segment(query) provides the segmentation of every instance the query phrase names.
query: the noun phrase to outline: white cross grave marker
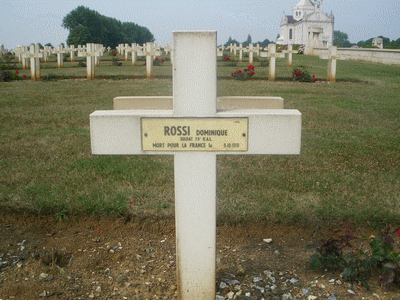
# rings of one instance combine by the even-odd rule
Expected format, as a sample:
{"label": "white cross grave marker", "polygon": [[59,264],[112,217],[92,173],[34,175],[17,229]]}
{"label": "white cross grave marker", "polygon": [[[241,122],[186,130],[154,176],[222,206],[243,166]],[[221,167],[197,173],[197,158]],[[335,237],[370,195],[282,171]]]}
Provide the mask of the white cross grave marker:
{"label": "white cross grave marker", "polygon": [[[22,68],[24,69],[28,69],[29,67],[29,58],[25,55],[29,53],[28,47],[27,46],[23,46],[19,48],[19,50],[18,55],[21,56],[22,64]],[[32,44],[31,48],[33,46]]]}
{"label": "white cross grave marker", "polygon": [[249,64],[253,64],[254,58],[254,53],[257,53],[258,49],[253,47],[255,46],[251,43],[250,42],[249,47],[247,51],[249,54]]}
{"label": "white cross grave marker", "polygon": [[125,44],[125,47],[124,45],[123,49],[125,52],[125,61],[128,61],[129,52],[131,51],[131,47],[130,49],[129,44]]}
{"label": "white cross grave marker", "polygon": [[331,82],[336,82],[336,64],[337,64],[336,60],[345,60],[345,56],[341,55],[338,55],[337,50],[337,46],[333,46],[329,47],[329,53],[327,54],[324,53],[319,55],[320,59],[329,59],[328,66],[327,76],[327,80]]}
{"label": "white cross grave marker", "polygon": [[288,59],[287,66],[292,66],[292,54],[297,54],[298,52],[298,50],[293,50],[293,45],[291,44],[289,44],[287,50],[283,50],[282,53],[288,53]]}
{"label": "white cross grave marker", "polygon": [[174,33],[173,110],[148,110],[96,111],[90,115],[90,124],[92,151],[93,155],[174,155],[176,241],[178,300],[215,300],[216,258],[216,155],[253,154],[299,154],[301,141],[301,113],[296,110],[280,110],[247,109],[217,111],[217,33],[213,31],[179,31]]}
{"label": "white cross grave marker", "polygon": [[75,60],[75,51],[78,49],[75,49],[74,45],[70,45],[67,50],[69,51],[70,55],[70,62],[74,62]]}
{"label": "white cross grave marker", "polygon": [[271,81],[275,81],[276,71],[276,58],[284,58],[284,53],[277,53],[276,50],[276,44],[269,44],[268,47],[268,52],[261,52],[260,55],[262,57],[268,57],[269,59],[269,80]]}
{"label": "white cross grave marker", "polygon": [[94,66],[95,68],[95,57],[103,56],[102,55],[102,51],[96,51],[95,48],[95,44],[91,43],[88,43],[86,49],[87,47],[87,52],[78,52],[78,56],[81,57],[87,57],[87,79],[90,80],[94,79],[95,75]]}
{"label": "white cross grave marker", "polygon": [[67,50],[62,48],[64,47],[62,45],[58,45],[60,46],[57,46],[57,49],[53,51],[53,52],[57,54],[57,58],[58,68],[63,68],[63,64],[64,54],[66,51]]}
{"label": "white cross grave marker", "polygon": [[140,49],[138,52],[138,56],[146,56],[146,77],[148,78],[152,78],[153,76],[153,61],[155,56],[161,56],[161,52],[160,50],[156,51],[154,49],[154,43],[150,42],[149,43],[146,43],[146,44],[143,49],[147,49],[142,51]]}
{"label": "white cross grave marker", "polygon": [[239,47],[236,47],[236,50],[239,50],[239,62],[242,62],[243,58],[243,51],[247,49],[243,47],[243,44],[239,44]]}
{"label": "white cross grave marker", "polygon": [[138,45],[136,43],[132,43],[131,46],[132,59],[132,64],[134,67],[137,63],[137,59]]}
{"label": "white cross grave marker", "polygon": [[39,45],[31,45],[29,53],[27,53],[23,54],[23,58],[29,59],[30,57],[31,75],[31,79],[34,81],[40,80],[40,62],[39,58],[43,58],[44,54],[39,52],[41,51],[40,50]]}

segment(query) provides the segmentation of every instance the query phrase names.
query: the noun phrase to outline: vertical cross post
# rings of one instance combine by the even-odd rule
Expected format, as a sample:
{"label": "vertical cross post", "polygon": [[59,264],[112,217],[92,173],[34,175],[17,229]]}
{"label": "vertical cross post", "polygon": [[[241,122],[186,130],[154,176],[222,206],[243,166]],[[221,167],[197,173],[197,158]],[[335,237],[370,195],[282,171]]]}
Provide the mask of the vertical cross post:
{"label": "vertical cross post", "polygon": [[233,47],[234,58],[235,56],[236,58],[237,52],[237,47],[236,42]]}
{"label": "vertical cross post", "polygon": [[68,50],[70,54],[70,62],[74,62],[75,60],[75,50],[76,50],[74,46],[75,45],[70,45],[68,49]]}
{"label": "vertical cross post", "polygon": [[275,81],[276,73],[276,58],[284,58],[284,54],[282,53],[277,53],[276,50],[276,44],[269,44],[268,47],[268,52],[266,53],[264,52],[260,54],[262,58],[263,57],[268,57],[269,59],[269,80],[271,81]]}
{"label": "vertical cross post", "polygon": [[30,57],[31,73],[31,79],[34,81],[40,80],[40,62],[39,58],[43,58],[44,57],[43,53],[40,53],[40,50],[39,45],[31,45],[29,53],[22,54],[24,58],[29,59]]}
{"label": "vertical cross post", "polygon": [[97,56],[101,55],[101,53],[95,51],[95,44],[91,43],[88,43],[87,46],[87,52],[79,52],[78,55],[80,57],[86,57],[87,59],[87,79],[90,80],[94,79],[95,75],[94,66],[95,68],[95,56]]}
{"label": "vertical cross post", "polygon": [[239,44],[239,47],[236,49],[239,50],[239,62],[242,62],[243,58],[243,50],[246,48],[243,48],[243,44]]}
{"label": "vertical cross post", "polygon": [[[20,49],[19,55],[21,55],[22,59],[22,68],[24,69],[28,69],[29,67],[29,59],[26,55],[28,52],[29,54],[28,47],[26,46],[22,47]],[[33,46],[32,44],[31,48]]]}
{"label": "vertical cross post", "polygon": [[342,55],[338,55],[337,46],[331,46],[330,48],[329,46],[329,50],[328,54],[324,53],[319,54],[320,59],[328,59],[328,61],[327,80],[331,82],[336,82],[336,74],[337,60],[345,60],[345,57]]}
{"label": "vertical cross post", "polygon": [[292,54],[294,53],[298,53],[298,50],[293,50],[293,45],[291,44],[289,44],[287,50],[283,50],[282,53],[288,53],[288,57],[287,66],[292,66]]}
{"label": "vertical cross post", "polygon": [[253,64],[254,58],[254,53],[258,52],[257,51],[254,47],[255,46],[251,43],[250,42],[248,51],[249,55],[249,64]]}
{"label": "vertical cross post", "polygon": [[152,78],[153,76],[153,61],[155,56],[161,56],[161,51],[155,51],[154,48],[154,43],[150,42],[145,45],[144,44],[144,49],[146,49],[146,50],[138,52],[138,56],[146,56],[146,77],[148,78]]}
{"label": "vertical cross post", "polygon": [[129,46],[129,44],[125,44],[124,48],[125,54],[125,61],[128,61],[129,52],[131,49]]}
{"label": "vertical cross post", "polygon": [[63,62],[65,50],[62,45],[58,45],[60,46],[57,46],[57,50],[56,50],[53,52],[57,54],[57,58],[58,68],[63,68]]}
{"label": "vertical cross post", "polygon": [[[175,178],[177,265],[178,299],[215,299],[215,270],[216,248],[216,154],[211,152],[186,152],[175,154]],[[176,116],[195,117],[210,117],[216,114],[216,103],[217,87],[216,74],[217,69],[216,54],[217,45],[216,32],[202,32],[195,35],[187,32],[174,32],[174,72],[173,76],[174,110]]]}
{"label": "vertical cross post", "polygon": [[132,64],[134,67],[137,63],[137,52],[138,50],[137,45],[136,43],[132,43],[131,46],[132,60]]}

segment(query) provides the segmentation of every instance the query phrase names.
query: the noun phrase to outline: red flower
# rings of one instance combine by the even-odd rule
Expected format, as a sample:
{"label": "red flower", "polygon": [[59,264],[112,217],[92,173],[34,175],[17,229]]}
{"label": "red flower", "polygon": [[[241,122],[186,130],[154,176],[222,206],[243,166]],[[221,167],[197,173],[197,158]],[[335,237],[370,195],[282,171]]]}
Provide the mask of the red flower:
{"label": "red flower", "polygon": [[26,75],[24,73],[23,78],[26,78]]}
{"label": "red flower", "polygon": [[397,235],[398,236],[400,236],[400,230],[398,230]]}
{"label": "red flower", "polygon": [[248,68],[248,70],[250,70],[254,71],[254,66],[253,65],[249,65]]}
{"label": "red flower", "polygon": [[255,74],[254,70],[253,73],[252,71],[250,75],[251,77],[255,75]]}
{"label": "red flower", "polygon": [[295,76],[293,73],[292,75],[293,79]]}
{"label": "red flower", "polygon": [[164,59],[161,59],[162,64],[164,61]]}
{"label": "red flower", "polygon": [[297,75],[301,75],[301,71],[299,70],[297,74]]}
{"label": "red flower", "polygon": [[18,70],[17,72],[16,70],[15,74],[19,74]]}

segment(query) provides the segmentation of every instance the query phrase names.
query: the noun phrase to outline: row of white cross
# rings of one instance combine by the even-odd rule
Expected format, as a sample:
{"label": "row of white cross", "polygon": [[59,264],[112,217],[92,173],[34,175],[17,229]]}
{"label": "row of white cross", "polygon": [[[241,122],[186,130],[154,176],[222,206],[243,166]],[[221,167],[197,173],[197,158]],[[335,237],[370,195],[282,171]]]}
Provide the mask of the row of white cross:
{"label": "row of white cross", "polygon": [[[102,45],[98,44],[88,43],[85,48],[80,45],[76,49],[73,44],[67,48],[63,48],[60,44],[55,50],[47,46],[41,51],[37,45],[31,45],[29,52],[27,47],[18,47],[13,51],[18,56],[24,70],[28,68],[28,59],[31,59],[31,80],[40,80],[40,66],[39,59],[43,58],[46,62],[51,54],[57,54],[58,67],[62,69],[64,59],[63,55],[69,52],[71,61],[74,61],[74,57],[75,51],[78,51],[78,57],[87,57],[87,80],[95,79],[94,67],[100,65],[100,58],[106,49]],[[288,45],[288,49],[284,50],[280,53],[276,51],[276,44],[269,44],[266,51],[259,51],[263,48],[251,44],[246,48],[242,47],[242,43],[238,48],[235,44],[227,48],[235,53],[239,50],[239,61],[242,61],[244,51],[249,54],[249,65],[254,63],[254,55],[269,58],[269,80],[274,82],[276,75],[276,58],[284,58],[286,53],[288,54],[288,60],[287,65],[292,67],[292,54],[299,52],[295,50],[294,51],[292,45]],[[162,55],[162,51],[155,43],[147,43],[141,46],[132,42],[132,45],[126,44],[121,44],[116,48],[121,55],[125,55],[125,60],[128,61],[128,54],[132,53],[132,65],[136,65],[138,56],[146,56],[146,77],[149,78],[153,77],[153,62],[155,57]],[[336,82],[336,59],[344,60],[346,57],[338,55],[336,47],[330,47],[328,51],[319,56],[323,59],[329,59],[328,68],[328,81]],[[165,54],[171,53],[171,65],[173,62],[173,51],[168,45],[164,48]],[[224,56],[224,48],[220,47],[217,52],[217,56]],[[111,50],[109,46],[108,50]]]}

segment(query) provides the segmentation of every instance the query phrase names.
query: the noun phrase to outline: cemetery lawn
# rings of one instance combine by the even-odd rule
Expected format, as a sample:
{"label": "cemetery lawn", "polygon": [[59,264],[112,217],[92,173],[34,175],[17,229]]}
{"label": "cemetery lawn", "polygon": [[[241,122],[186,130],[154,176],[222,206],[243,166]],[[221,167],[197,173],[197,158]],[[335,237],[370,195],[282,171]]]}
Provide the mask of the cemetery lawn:
{"label": "cemetery lawn", "polygon": [[[294,66],[303,65],[320,80],[316,83],[292,82],[291,70],[283,59],[277,60],[277,82],[268,82],[268,67],[260,67],[261,61],[254,63],[256,75],[249,81],[235,81],[229,76],[234,70],[247,67],[247,63],[238,63],[238,67],[227,67],[224,61],[218,61],[218,96],[282,96],[285,101],[285,108],[299,109],[302,114],[302,150],[300,156],[219,156],[217,160],[218,168],[218,220],[235,222],[257,220],[302,224],[348,221],[372,226],[398,222],[400,215],[400,117],[400,72],[399,67],[360,62],[338,61],[337,84],[325,82],[327,62],[314,57],[296,55],[293,61]],[[90,151],[89,114],[94,111],[112,109],[112,98],[119,96],[143,96],[173,95],[170,62],[155,68],[155,79],[146,80],[144,66],[132,67],[128,61],[121,67],[111,66],[111,61],[105,60],[96,69],[96,79],[91,82],[76,76],[74,67],[59,69],[42,69],[42,77],[47,73],[65,76],[63,80],[33,82],[26,80],[0,84],[1,130],[1,174],[0,205],[3,211],[19,211],[53,215],[59,220],[72,215],[99,215],[110,214],[148,216],[174,216],[173,158],[168,156],[92,156]],[[21,70],[20,75],[29,74],[29,70]]]}
{"label": "cemetery lawn", "polygon": [[[112,65],[108,57],[96,70],[96,80],[85,81],[85,70],[67,62],[61,71],[52,67],[51,63],[42,67],[42,76],[50,74],[64,76],[62,80],[33,82],[25,80],[0,84],[0,136],[0,299],[41,299],[46,296],[61,299],[87,299],[100,295],[109,299],[133,298],[136,294],[146,298],[161,296],[176,300],[173,158],[168,156],[91,156],[88,115],[96,110],[112,109],[112,98],[119,96],[172,96],[171,68],[169,62],[154,68],[155,78],[147,81],[144,66],[132,67],[128,61],[120,67]],[[305,251],[306,245],[329,236],[335,229],[343,229],[342,222],[347,221],[357,237],[356,245],[369,243],[371,234],[376,236],[386,224],[392,224],[396,248],[400,242],[394,233],[399,229],[400,171],[400,71],[398,67],[359,62],[339,61],[336,85],[325,82],[327,62],[314,57],[293,55],[294,66],[303,65],[320,80],[316,84],[294,82],[285,60],[277,60],[277,82],[268,82],[268,68],[254,62],[256,75],[249,82],[233,81],[229,75],[236,70],[247,68],[247,63],[238,63],[238,67],[228,67],[222,60],[218,62],[218,96],[282,96],[285,100],[285,107],[302,111],[302,151],[300,156],[221,156],[217,158],[218,191],[217,266],[217,284],[237,273],[240,264],[246,273],[236,277],[245,286],[250,286],[254,277],[263,276],[265,270],[274,271],[278,280],[280,272],[300,282],[289,291],[294,295],[304,288],[317,295],[329,290],[335,292],[337,299],[374,299],[374,292],[382,299],[390,299],[399,294],[398,288],[380,288],[377,274],[370,280],[371,292],[360,286],[330,285],[328,279],[340,279],[340,272],[311,271],[308,266],[313,251]],[[318,281],[327,288],[309,286],[316,277],[325,274]],[[29,76],[29,70],[19,70],[20,75]],[[349,288],[356,292],[356,296],[348,295]],[[216,290],[224,296],[230,290]],[[272,237],[271,245],[262,241]]]}

